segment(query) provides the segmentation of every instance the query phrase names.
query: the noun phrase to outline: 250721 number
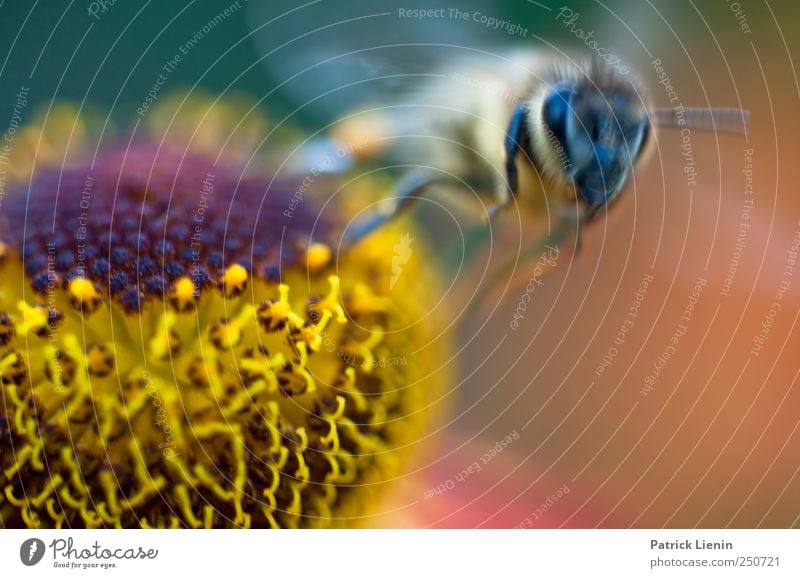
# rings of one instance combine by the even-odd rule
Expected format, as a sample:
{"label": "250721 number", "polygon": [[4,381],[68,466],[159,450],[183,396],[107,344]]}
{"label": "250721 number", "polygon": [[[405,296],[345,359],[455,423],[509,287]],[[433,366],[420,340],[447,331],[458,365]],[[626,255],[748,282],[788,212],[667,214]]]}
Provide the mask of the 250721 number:
{"label": "250721 number", "polygon": [[766,556],[756,557],[750,557],[752,556],[744,557],[740,556],[737,560],[737,567],[779,567],[779,557]]}

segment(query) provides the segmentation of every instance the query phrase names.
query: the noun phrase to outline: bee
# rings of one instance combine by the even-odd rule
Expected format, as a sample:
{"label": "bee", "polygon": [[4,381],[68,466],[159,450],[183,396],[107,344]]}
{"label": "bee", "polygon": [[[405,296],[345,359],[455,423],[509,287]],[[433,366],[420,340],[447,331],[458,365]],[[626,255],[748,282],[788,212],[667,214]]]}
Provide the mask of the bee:
{"label": "bee", "polygon": [[517,54],[501,59],[479,59],[453,65],[453,69],[467,71],[433,75],[420,86],[413,104],[389,108],[376,116],[356,117],[359,129],[345,123],[338,134],[364,134],[363,126],[380,126],[392,135],[389,155],[412,164],[425,163],[402,179],[380,210],[352,226],[345,237],[346,243],[354,244],[407,210],[433,187],[460,184],[492,199],[486,203],[486,216],[489,220],[514,202],[522,209],[541,214],[555,207],[575,207],[579,210],[563,211],[563,215],[577,216],[578,248],[580,244],[580,224],[589,222],[614,201],[626,187],[634,168],[648,155],[656,128],[676,127],[744,133],[750,117],[741,109],[652,109],[644,85],[627,66],[613,66],[598,58],[577,61],[566,57],[535,54]]}

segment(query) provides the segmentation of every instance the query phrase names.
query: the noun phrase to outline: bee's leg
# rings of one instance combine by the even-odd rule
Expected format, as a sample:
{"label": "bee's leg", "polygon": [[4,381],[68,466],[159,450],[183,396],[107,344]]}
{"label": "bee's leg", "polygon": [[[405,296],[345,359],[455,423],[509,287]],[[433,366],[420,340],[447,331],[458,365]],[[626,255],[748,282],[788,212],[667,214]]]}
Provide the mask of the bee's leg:
{"label": "bee's leg", "polygon": [[394,190],[392,195],[375,214],[369,216],[361,221],[354,224],[345,236],[344,245],[351,246],[356,244],[373,232],[386,224],[411,208],[420,197],[430,186],[444,179],[434,175],[431,171],[424,169],[416,169],[405,176],[398,184]]}
{"label": "bee's leg", "polygon": [[[489,221],[493,221],[502,209],[506,207],[510,203],[511,197],[507,195],[502,198],[488,207],[487,209],[486,218]],[[500,197],[499,193],[496,197]]]}
{"label": "bee's leg", "polygon": [[589,207],[584,214],[583,219],[587,223],[594,220],[597,216],[600,211],[607,205],[603,204],[597,204]]}
{"label": "bee's leg", "polygon": [[516,161],[517,157],[522,150],[527,147],[528,134],[527,127],[527,110],[525,104],[519,104],[515,109],[508,126],[504,144],[505,154],[505,169],[507,186],[498,186],[496,194],[497,202],[486,209],[490,220],[503,208],[509,204],[516,197],[518,190],[518,171]]}
{"label": "bee's leg", "polygon": [[580,215],[576,220],[575,231],[575,244],[574,251],[576,257],[581,253],[583,245],[583,219]]}

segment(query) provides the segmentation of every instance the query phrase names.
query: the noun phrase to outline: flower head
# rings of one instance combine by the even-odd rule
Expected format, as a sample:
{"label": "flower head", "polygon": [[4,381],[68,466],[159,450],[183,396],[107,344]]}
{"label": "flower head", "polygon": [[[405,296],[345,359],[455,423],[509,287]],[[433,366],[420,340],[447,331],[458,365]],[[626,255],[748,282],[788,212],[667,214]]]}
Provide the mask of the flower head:
{"label": "flower head", "polygon": [[392,229],[375,236],[368,245],[334,258],[336,231],[342,227],[340,215],[317,216],[309,199],[297,197],[295,183],[249,177],[204,155],[182,155],[144,143],[57,171],[38,173],[26,191],[7,195],[2,206],[0,280],[0,523],[12,527],[251,527],[349,525],[374,506],[373,495],[401,472],[429,420],[431,404],[440,397],[444,374],[435,370],[442,344],[434,344],[435,315],[429,313],[436,277],[412,258],[403,264],[404,274],[393,278],[392,247],[399,239]]}

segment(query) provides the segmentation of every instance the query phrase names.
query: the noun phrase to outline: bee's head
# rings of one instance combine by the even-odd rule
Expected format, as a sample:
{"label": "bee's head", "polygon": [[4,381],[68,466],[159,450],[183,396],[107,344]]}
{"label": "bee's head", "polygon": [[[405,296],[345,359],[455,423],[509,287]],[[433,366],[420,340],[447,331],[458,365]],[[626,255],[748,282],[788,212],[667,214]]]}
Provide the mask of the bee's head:
{"label": "bee's head", "polygon": [[596,73],[578,79],[560,80],[551,85],[542,102],[541,115],[545,136],[553,150],[561,154],[561,165],[568,180],[572,182],[586,202],[593,207],[605,205],[624,187],[634,162],[641,153],[650,128],[647,113],[634,83],[617,72],[611,73],[604,69],[602,74]]}

